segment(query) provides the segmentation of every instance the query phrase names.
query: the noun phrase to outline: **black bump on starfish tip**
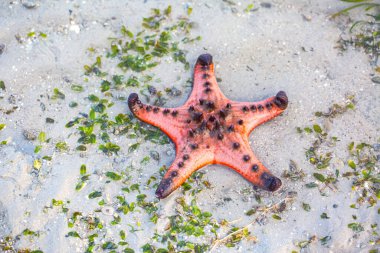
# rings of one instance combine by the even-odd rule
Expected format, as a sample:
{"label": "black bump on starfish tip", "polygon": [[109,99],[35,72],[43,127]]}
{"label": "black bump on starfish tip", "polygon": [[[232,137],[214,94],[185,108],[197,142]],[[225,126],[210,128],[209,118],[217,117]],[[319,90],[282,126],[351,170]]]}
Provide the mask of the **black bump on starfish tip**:
{"label": "black bump on starfish tip", "polygon": [[281,109],[283,109],[283,110],[287,108],[288,102],[288,98],[285,92],[283,91],[279,91],[281,92],[278,92],[276,96],[275,101],[274,101],[277,106]]}
{"label": "black bump on starfish tip", "polygon": [[131,93],[128,98],[128,105],[131,110],[132,110],[132,108],[139,100],[139,98],[137,94],[135,93]]}
{"label": "black bump on starfish tip", "polygon": [[160,199],[164,198],[169,194],[164,192],[167,191],[170,186],[172,182],[172,179],[168,178],[166,178],[162,180],[155,193],[156,197]]}
{"label": "black bump on starfish tip", "polygon": [[197,60],[197,64],[198,63],[202,65],[209,65],[213,63],[212,58],[213,57],[209,54],[203,54],[199,56]]}
{"label": "black bump on starfish tip", "polygon": [[263,179],[263,185],[264,189],[270,191],[274,192],[275,191],[281,187],[282,183],[280,179],[274,176],[269,174],[266,172],[264,172],[261,176],[262,181]]}

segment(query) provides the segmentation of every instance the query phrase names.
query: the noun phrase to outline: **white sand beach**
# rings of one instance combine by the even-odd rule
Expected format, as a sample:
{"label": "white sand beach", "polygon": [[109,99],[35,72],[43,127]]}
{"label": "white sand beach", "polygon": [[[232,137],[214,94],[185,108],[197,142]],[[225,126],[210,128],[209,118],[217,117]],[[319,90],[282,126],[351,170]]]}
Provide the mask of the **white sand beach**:
{"label": "white sand beach", "polygon": [[[338,39],[351,37],[348,30],[353,21],[367,17],[358,11],[332,19],[331,15],[347,7],[347,3],[329,0],[315,1],[308,0],[228,1],[93,1],[29,1],[0,1],[0,79],[5,87],[0,89],[0,143],[0,216],[0,251],[9,252],[134,252],[214,252],[378,252],[380,241],[378,192],[380,183],[371,180],[379,180],[380,136],[380,85],[372,80],[380,75],[364,50],[349,46],[343,52],[339,47]],[[190,94],[193,67],[198,56],[204,53],[212,54],[220,89],[228,98],[238,101],[258,101],[274,95],[281,90],[287,93],[290,105],[282,115],[258,127],[250,136],[251,147],[263,164],[283,181],[282,188],[274,193],[259,190],[234,171],[221,165],[211,165],[199,170],[198,178],[188,183],[191,189],[179,189],[161,201],[154,196],[161,177],[160,168],[170,166],[175,156],[175,146],[158,131],[134,119],[118,124],[115,119],[118,114],[131,115],[125,100],[131,92],[139,92],[143,101],[151,104],[160,96],[149,94],[147,86],[161,92],[165,107],[181,106]],[[143,71],[123,70],[118,67],[119,57],[110,57],[112,42],[133,40],[120,32],[124,25],[135,36],[144,29],[150,34],[155,32],[141,26],[143,18],[151,16],[151,8],[166,9],[170,4],[172,12],[164,17],[160,29],[184,20],[193,26],[188,34],[172,29],[170,41],[177,42],[190,66],[189,70],[170,53],[154,58],[158,65]],[[92,107],[101,102],[89,99],[90,94],[104,100],[108,119],[94,126],[95,144],[77,143],[81,137],[79,127],[85,125]],[[197,236],[187,227],[176,232],[169,218],[174,215],[183,218],[180,228],[191,217],[197,220],[197,207],[213,215],[204,227],[198,225],[204,234]],[[249,235],[240,232],[241,238],[226,237],[233,227],[243,228],[248,225]],[[104,153],[98,146],[109,142],[119,145],[120,151]],[[334,103],[342,106],[335,115],[317,117],[316,112],[327,113]],[[294,180],[284,174],[291,164],[297,175]],[[143,129],[159,134],[156,141],[149,140]],[[105,93],[101,80],[110,80],[111,88]],[[314,145],[317,158],[305,155]],[[131,78],[138,78],[140,86],[127,84]],[[117,87],[116,75],[123,77],[122,86]],[[191,207],[188,211],[180,201],[182,197]],[[207,245],[202,250],[189,242]],[[184,38],[190,39],[199,36],[199,40],[187,43]],[[101,63],[91,66],[99,55]],[[86,146],[86,151],[77,150],[80,145]],[[352,185],[358,181],[363,183],[356,188]],[[85,165],[87,171],[80,172],[81,165]],[[172,237],[161,236],[172,231]],[[75,125],[66,127],[77,118]],[[358,174],[345,177],[348,172]],[[84,69],[84,65],[97,68]],[[315,158],[321,163],[312,164]]]}

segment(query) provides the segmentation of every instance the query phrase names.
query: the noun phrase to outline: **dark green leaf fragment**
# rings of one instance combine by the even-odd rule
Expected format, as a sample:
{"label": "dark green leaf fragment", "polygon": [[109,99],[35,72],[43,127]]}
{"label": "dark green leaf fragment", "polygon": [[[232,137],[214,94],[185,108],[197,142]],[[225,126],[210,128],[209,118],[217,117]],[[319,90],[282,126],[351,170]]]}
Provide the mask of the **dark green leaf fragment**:
{"label": "dark green leaf fragment", "polygon": [[351,228],[353,231],[358,233],[364,231],[364,230],[363,226],[359,223],[350,223],[349,225],[348,223],[348,228]]}
{"label": "dark green leaf fragment", "polygon": [[78,103],[73,101],[69,103],[69,107],[73,108],[78,106]]}
{"label": "dark green leaf fragment", "polygon": [[79,234],[75,231],[70,231],[67,235],[68,237],[72,237],[81,238]]}
{"label": "dark green leaf fragment", "polygon": [[61,100],[65,99],[65,94],[61,92],[58,88],[54,88],[52,97],[51,98],[55,100],[56,99],[63,99]]}
{"label": "dark green leaf fragment", "polygon": [[248,13],[249,12],[254,8],[254,4],[250,4],[243,10]]}
{"label": "dark green leaf fragment", "polygon": [[122,179],[122,176],[116,173],[112,172],[107,172],[106,175],[107,177],[113,180],[117,181]]}
{"label": "dark green leaf fragment", "polygon": [[347,163],[349,166],[350,167],[355,170],[356,169],[356,165],[354,161],[352,160],[348,160]]}
{"label": "dark green leaf fragment", "polygon": [[325,213],[323,213],[320,215],[321,219],[330,219],[330,217],[326,214],[328,213],[323,212]]}
{"label": "dark green leaf fragment", "polygon": [[87,171],[86,166],[85,164],[82,164],[80,168],[80,175],[82,175],[82,176],[86,174],[86,169]]}
{"label": "dark green leaf fragment", "polygon": [[133,191],[140,191],[139,188],[139,184],[134,184],[130,186],[130,190]]}
{"label": "dark green leaf fragment", "polygon": [[97,198],[102,196],[102,192],[98,191],[93,191],[95,192],[90,193],[88,197],[90,198],[88,199],[92,199]]}
{"label": "dark green leaf fragment", "polygon": [[128,36],[129,38],[133,38],[134,36],[132,32],[130,31],[123,25],[121,29],[121,32],[123,36]]}
{"label": "dark green leaf fragment", "polygon": [[[28,229],[24,229],[22,233],[23,235],[28,236],[39,236],[39,233],[31,230],[27,228]],[[1,243],[0,245],[1,247]]]}
{"label": "dark green leaf fragment", "polygon": [[331,236],[326,236],[324,237],[319,239],[322,245],[326,245],[332,238]]}
{"label": "dark green leaf fragment", "polygon": [[316,124],[312,126],[314,127],[313,128],[315,132],[321,134],[322,132],[322,130],[320,126]]}
{"label": "dark green leaf fragment", "polygon": [[313,130],[311,128],[307,127],[305,127],[304,130],[306,133],[312,133]]}
{"label": "dark green leaf fragment", "polygon": [[58,151],[61,152],[68,151],[69,149],[69,148],[66,142],[60,142],[56,143],[56,146],[55,146]]}
{"label": "dark green leaf fragment", "polygon": [[136,150],[137,150],[140,145],[140,143],[134,143],[136,144],[132,144],[128,149],[129,154],[130,153]]}
{"label": "dark green leaf fragment", "polygon": [[5,84],[4,81],[0,80],[0,89],[4,91],[6,90]]}
{"label": "dark green leaf fragment", "polygon": [[71,87],[72,90],[76,92],[83,92],[84,89],[83,86],[75,84],[74,83]]}
{"label": "dark green leaf fragment", "polygon": [[126,239],[126,234],[124,230],[121,230],[119,233],[121,239],[124,240]]}
{"label": "dark green leaf fragment", "polygon": [[164,14],[167,16],[169,16],[171,14],[172,10],[172,6],[170,5],[164,10]]}
{"label": "dark green leaf fragment", "polygon": [[109,81],[105,80],[104,79],[101,83],[101,91],[104,92],[110,90],[111,84]]}
{"label": "dark green leaf fragment", "polygon": [[142,247],[143,253],[154,253],[154,247],[151,245],[147,243],[148,244],[143,245]]}
{"label": "dark green leaf fragment", "polygon": [[251,208],[253,209],[248,210],[245,214],[248,216],[250,216],[256,213],[256,208]]}
{"label": "dark green leaf fragment", "polygon": [[79,190],[83,189],[86,184],[86,182],[85,181],[82,181],[78,182],[75,188],[76,191],[81,191]]}
{"label": "dark green leaf fragment", "polygon": [[112,242],[107,242],[102,245],[102,249],[104,249],[111,250],[116,249],[118,248],[117,244],[116,244]]}
{"label": "dark green leaf fragment", "polygon": [[311,208],[309,204],[305,203],[302,203],[302,206],[305,211],[310,212]]}
{"label": "dark green leaf fragment", "polygon": [[99,149],[103,151],[105,153],[109,155],[113,154],[112,153],[116,154],[120,151],[120,147],[117,145],[113,143],[107,142],[109,143],[99,145]]}
{"label": "dark green leaf fragment", "polygon": [[77,146],[76,150],[81,151],[86,151],[87,150],[86,146],[82,145],[78,145],[80,146]]}
{"label": "dark green leaf fragment", "polygon": [[326,180],[326,179],[323,175],[318,173],[314,173],[313,175],[317,180],[321,182],[325,182]]}
{"label": "dark green leaf fragment", "polygon": [[88,96],[88,99],[92,102],[98,102],[100,100],[99,97],[95,96],[97,95],[91,94]]}

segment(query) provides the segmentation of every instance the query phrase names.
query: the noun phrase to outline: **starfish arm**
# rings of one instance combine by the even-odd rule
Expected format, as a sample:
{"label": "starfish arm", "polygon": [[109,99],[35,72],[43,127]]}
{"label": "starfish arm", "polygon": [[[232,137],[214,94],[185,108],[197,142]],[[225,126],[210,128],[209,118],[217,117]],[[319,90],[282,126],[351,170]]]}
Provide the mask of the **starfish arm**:
{"label": "starfish arm", "polygon": [[152,125],[157,127],[167,134],[173,141],[181,135],[185,128],[186,120],[189,118],[186,116],[187,112],[186,109],[182,107],[176,108],[165,108],[148,105],[142,103],[136,93],[131,93],[128,99],[128,105],[131,111],[136,117],[145,122]]}
{"label": "starfish arm", "polygon": [[210,152],[205,152],[203,149],[191,150],[184,148],[179,153],[177,149],[176,157],[172,164],[168,169],[166,173],[160,183],[156,191],[156,195],[159,199],[163,199],[169,195],[179,187],[190,177],[192,173],[206,165],[212,163],[213,159],[213,154]]}
{"label": "starfish arm", "polygon": [[247,139],[240,138],[236,136],[230,136],[226,142],[231,144],[227,145],[222,145],[215,156],[215,160],[220,164],[227,166],[231,168],[241,175],[247,180],[256,186],[265,190],[271,191],[275,191],[280,188],[282,184],[280,179],[272,175],[272,174],[258,159],[254,154],[251,149]]}
{"label": "starfish arm", "polygon": [[279,91],[277,95],[269,98],[262,101],[256,102],[231,102],[233,114],[238,125],[241,125],[245,134],[249,134],[254,128],[263,123],[277,116],[283,112],[287,108],[288,102],[287,94],[283,91]]}
{"label": "starfish arm", "polygon": [[212,100],[216,103],[225,99],[226,99],[222,92],[221,92],[217,83],[214,71],[214,65],[211,54],[204,54],[199,56],[196,63],[194,67],[193,88],[190,96],[185,105],[186,106],[190,104],[197,103],[202,100],[207,101]]}

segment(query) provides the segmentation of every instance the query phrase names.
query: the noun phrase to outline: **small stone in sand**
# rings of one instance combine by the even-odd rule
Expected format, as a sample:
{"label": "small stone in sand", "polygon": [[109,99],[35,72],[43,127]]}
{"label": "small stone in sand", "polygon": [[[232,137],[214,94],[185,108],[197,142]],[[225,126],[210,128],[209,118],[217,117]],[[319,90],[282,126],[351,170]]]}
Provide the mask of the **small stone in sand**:
{"label": "small stone in sand", "polygon": [[271,8],[272,6],[272,4],[268,2],[264,2],[260,3],[260,6],[264,8]]}
{"label": "small stone in sand", "polygon": [[375,76],[371,79],[372,81],[373,82],[379,84],[380,84],[380,76]]}
{"label": "small stone in sand", "polygon": [[148,88],[148,90],[151,95],[155,95],[157,93],[157,89],[153,86],[149,85]]}
{"label": "small stone in sand", "polygon": [[2,238],[7,235],[11,232],[9,221],[8,213],[6,208],[5,207],[0,200],[0,238]]}
{"label": "small stone in sand", "polygon": [[47,117],[46,119],[46,123],[50,123],[51,124],[55,122],[55,120],[51,118]]}
{"label": "small stone in sand", "polygon": [[112,216],[114,213],[114,208],[110,206],[106,206],[102,208],[102,213],[105,215]]}
{"label": "small stone in sand", "polygon": [[17,100],[15,95],[10,95],[8,98],[8,102],[11,104],[16,104],[16,100]]}
{"label": "small stone in sand", "polygon": [[23,0],[22,3],[23,6],[28,9],[32,9],[37,7],[36,1],[32,0]]}
{"label": "small stone in sand", "polygon": [[160,159],[159,153],[156,151],[152,151],[151,150],[150,155],[152,158],[153,159],[157,161],[161,160]]}
{"label": "small stone in sand", "polygon": [[166,153],[169,157],[170,156],[173,154],[173,151],[171,150],[167,150]]}
{"label": "small stone in sand", "polygon": [[182,93],[182,91],[174,87],[172,87],[168,93],[169,97],[170,96],[176,97],[181,95]]}
{"label": "small stone in sand", "polygon": [[5,44],[4,43],[0,43],[0,55],[4,53],[3,52],[5,51]]}
{"label": "small stone in sand", "polygon": [[25,130],[24,129],[23,134],[25,138],[25,139],[30,140],[36,140],[37,136],[36,131],[34,130]]}

